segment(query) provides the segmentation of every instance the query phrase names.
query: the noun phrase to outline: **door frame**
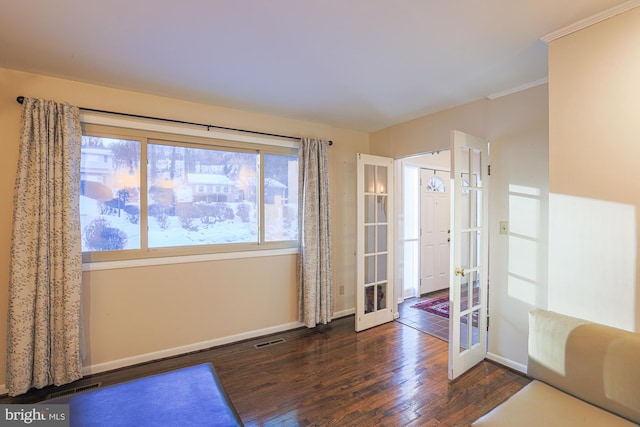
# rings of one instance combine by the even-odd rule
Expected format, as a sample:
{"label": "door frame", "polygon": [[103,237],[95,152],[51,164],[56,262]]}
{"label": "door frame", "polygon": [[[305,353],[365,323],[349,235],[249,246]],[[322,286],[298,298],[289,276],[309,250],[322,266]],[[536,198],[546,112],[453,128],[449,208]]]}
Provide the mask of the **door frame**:
{"label": "door frame", "polygon": [[[397,214],[394,222],[394,226],[396,231],[395,248],[395,259],[394,263],[395,275],[395,284],[394,292],[397,297],[394,303],[395,318],[398,318],[398,305],[403,303],[405,299],[416,297],[420,297],[420,288],[419,282],[415,288],[416,294],[405,298],[404,293],[405,288],[402,265],[404,255],[403,240],[402,236],[404,224],[403,205],[403,200],[405,196],[403,189],[403,173],[404,165],[408,165],[416,167],[420,169],[425,168],[438,170],[449,173],[451,164],[450,157],[450,147],[445,149],[428,152],[418,153],[393,159],[395,171],[395,190],[396,200],[395,205]],[[436,161],[427,161],[429,156],[438,156]],[[417,197],[421,196],[418,191]],[[418,255],[418,262],[421,260]],[[417,275],[420,276],[419,270]]]}

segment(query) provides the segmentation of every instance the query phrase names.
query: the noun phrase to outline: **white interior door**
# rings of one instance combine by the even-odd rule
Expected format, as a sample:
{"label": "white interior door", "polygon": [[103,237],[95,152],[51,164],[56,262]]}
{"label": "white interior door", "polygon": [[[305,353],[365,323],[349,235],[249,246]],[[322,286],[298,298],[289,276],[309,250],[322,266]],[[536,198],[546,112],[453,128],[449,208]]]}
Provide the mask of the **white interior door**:
{"label": "white interior door", "polygon": [[421,258],[420,269],[421,273],[420,293],[423,294],[447,288],[449,284],[450,256],[450,196],[450,172],[424,168],[421,171],[420,211],[421,225],[421,233],[420,237],[421,247],[420,254]]}
{"label": "white interior door", "polygon": [[488,252],[488,192],[489,188],[488,165],[488,141],[457,131],[452,131],[452,169],[451,186],[452,190],[451,229],[452,240],[451,249],[450,307],[449,354],[449,379],[454,379],[484,359],[487,351],[487,338]]}
{"label": "white interior door", "polygon": [[356,281],[356,332],[393,320],[393,226],[393,159],[357,153],[357,268]]}

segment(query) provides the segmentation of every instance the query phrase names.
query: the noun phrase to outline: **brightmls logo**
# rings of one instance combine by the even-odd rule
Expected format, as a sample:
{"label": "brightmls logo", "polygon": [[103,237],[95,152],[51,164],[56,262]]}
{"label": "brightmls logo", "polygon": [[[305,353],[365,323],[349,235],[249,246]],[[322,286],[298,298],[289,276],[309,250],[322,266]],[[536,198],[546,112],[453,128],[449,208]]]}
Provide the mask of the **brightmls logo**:
{"label": "brightmls logo", "polygon": [[47,405],[43,404],[25,405],[18,405],[6,404],[0,406],[0,426],[30,426],[53,427],[69,427],[69,405],[63,404],[57,404]]}

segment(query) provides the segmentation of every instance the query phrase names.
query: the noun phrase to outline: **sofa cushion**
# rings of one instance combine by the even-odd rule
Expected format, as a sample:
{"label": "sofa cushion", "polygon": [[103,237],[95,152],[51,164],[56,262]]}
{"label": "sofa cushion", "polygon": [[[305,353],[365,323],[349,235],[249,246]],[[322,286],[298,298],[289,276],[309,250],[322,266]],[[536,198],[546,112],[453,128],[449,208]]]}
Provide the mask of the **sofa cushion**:
{"label": "sofa cushion", "polygon": [[640,334],[594,323],[553,312],[539,309],[535,309],[530,312],[528,374],[532,377],[588,402],[640,424]]}
{"label": "sofa cushion", "polygon": [[635,426],[635,424],[618,416],[571,396],[539,381],[534,380],[499,406],[473,423],[474,426],[534,427],[573,426],[579,426],[583,427],[598,426],[614,427],[621,426]]}

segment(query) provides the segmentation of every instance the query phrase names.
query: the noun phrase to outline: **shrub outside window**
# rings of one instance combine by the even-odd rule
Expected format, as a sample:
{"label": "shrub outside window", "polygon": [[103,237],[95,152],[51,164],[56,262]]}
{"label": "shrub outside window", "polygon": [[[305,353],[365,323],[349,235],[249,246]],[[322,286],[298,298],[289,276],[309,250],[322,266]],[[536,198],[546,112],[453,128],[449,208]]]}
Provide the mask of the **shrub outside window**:
{"label": "shrub outside window", "polygon": [[139,172],[140,156],[140,141],[92,136],[82,136],[81,157],[80,211],[83,252],[141,249],[139,220],[140,216],[140,176]]}
{"label": "shrub outside window", "polygon": [[92,125],[84,125],[81,160],[81,196],[80,206],[83,254],[85,261],[96,261],[291,247],[296,247],[298,234],[298,206],[297,195],[298,161],[295,149],[282,147],[169,135]]}

